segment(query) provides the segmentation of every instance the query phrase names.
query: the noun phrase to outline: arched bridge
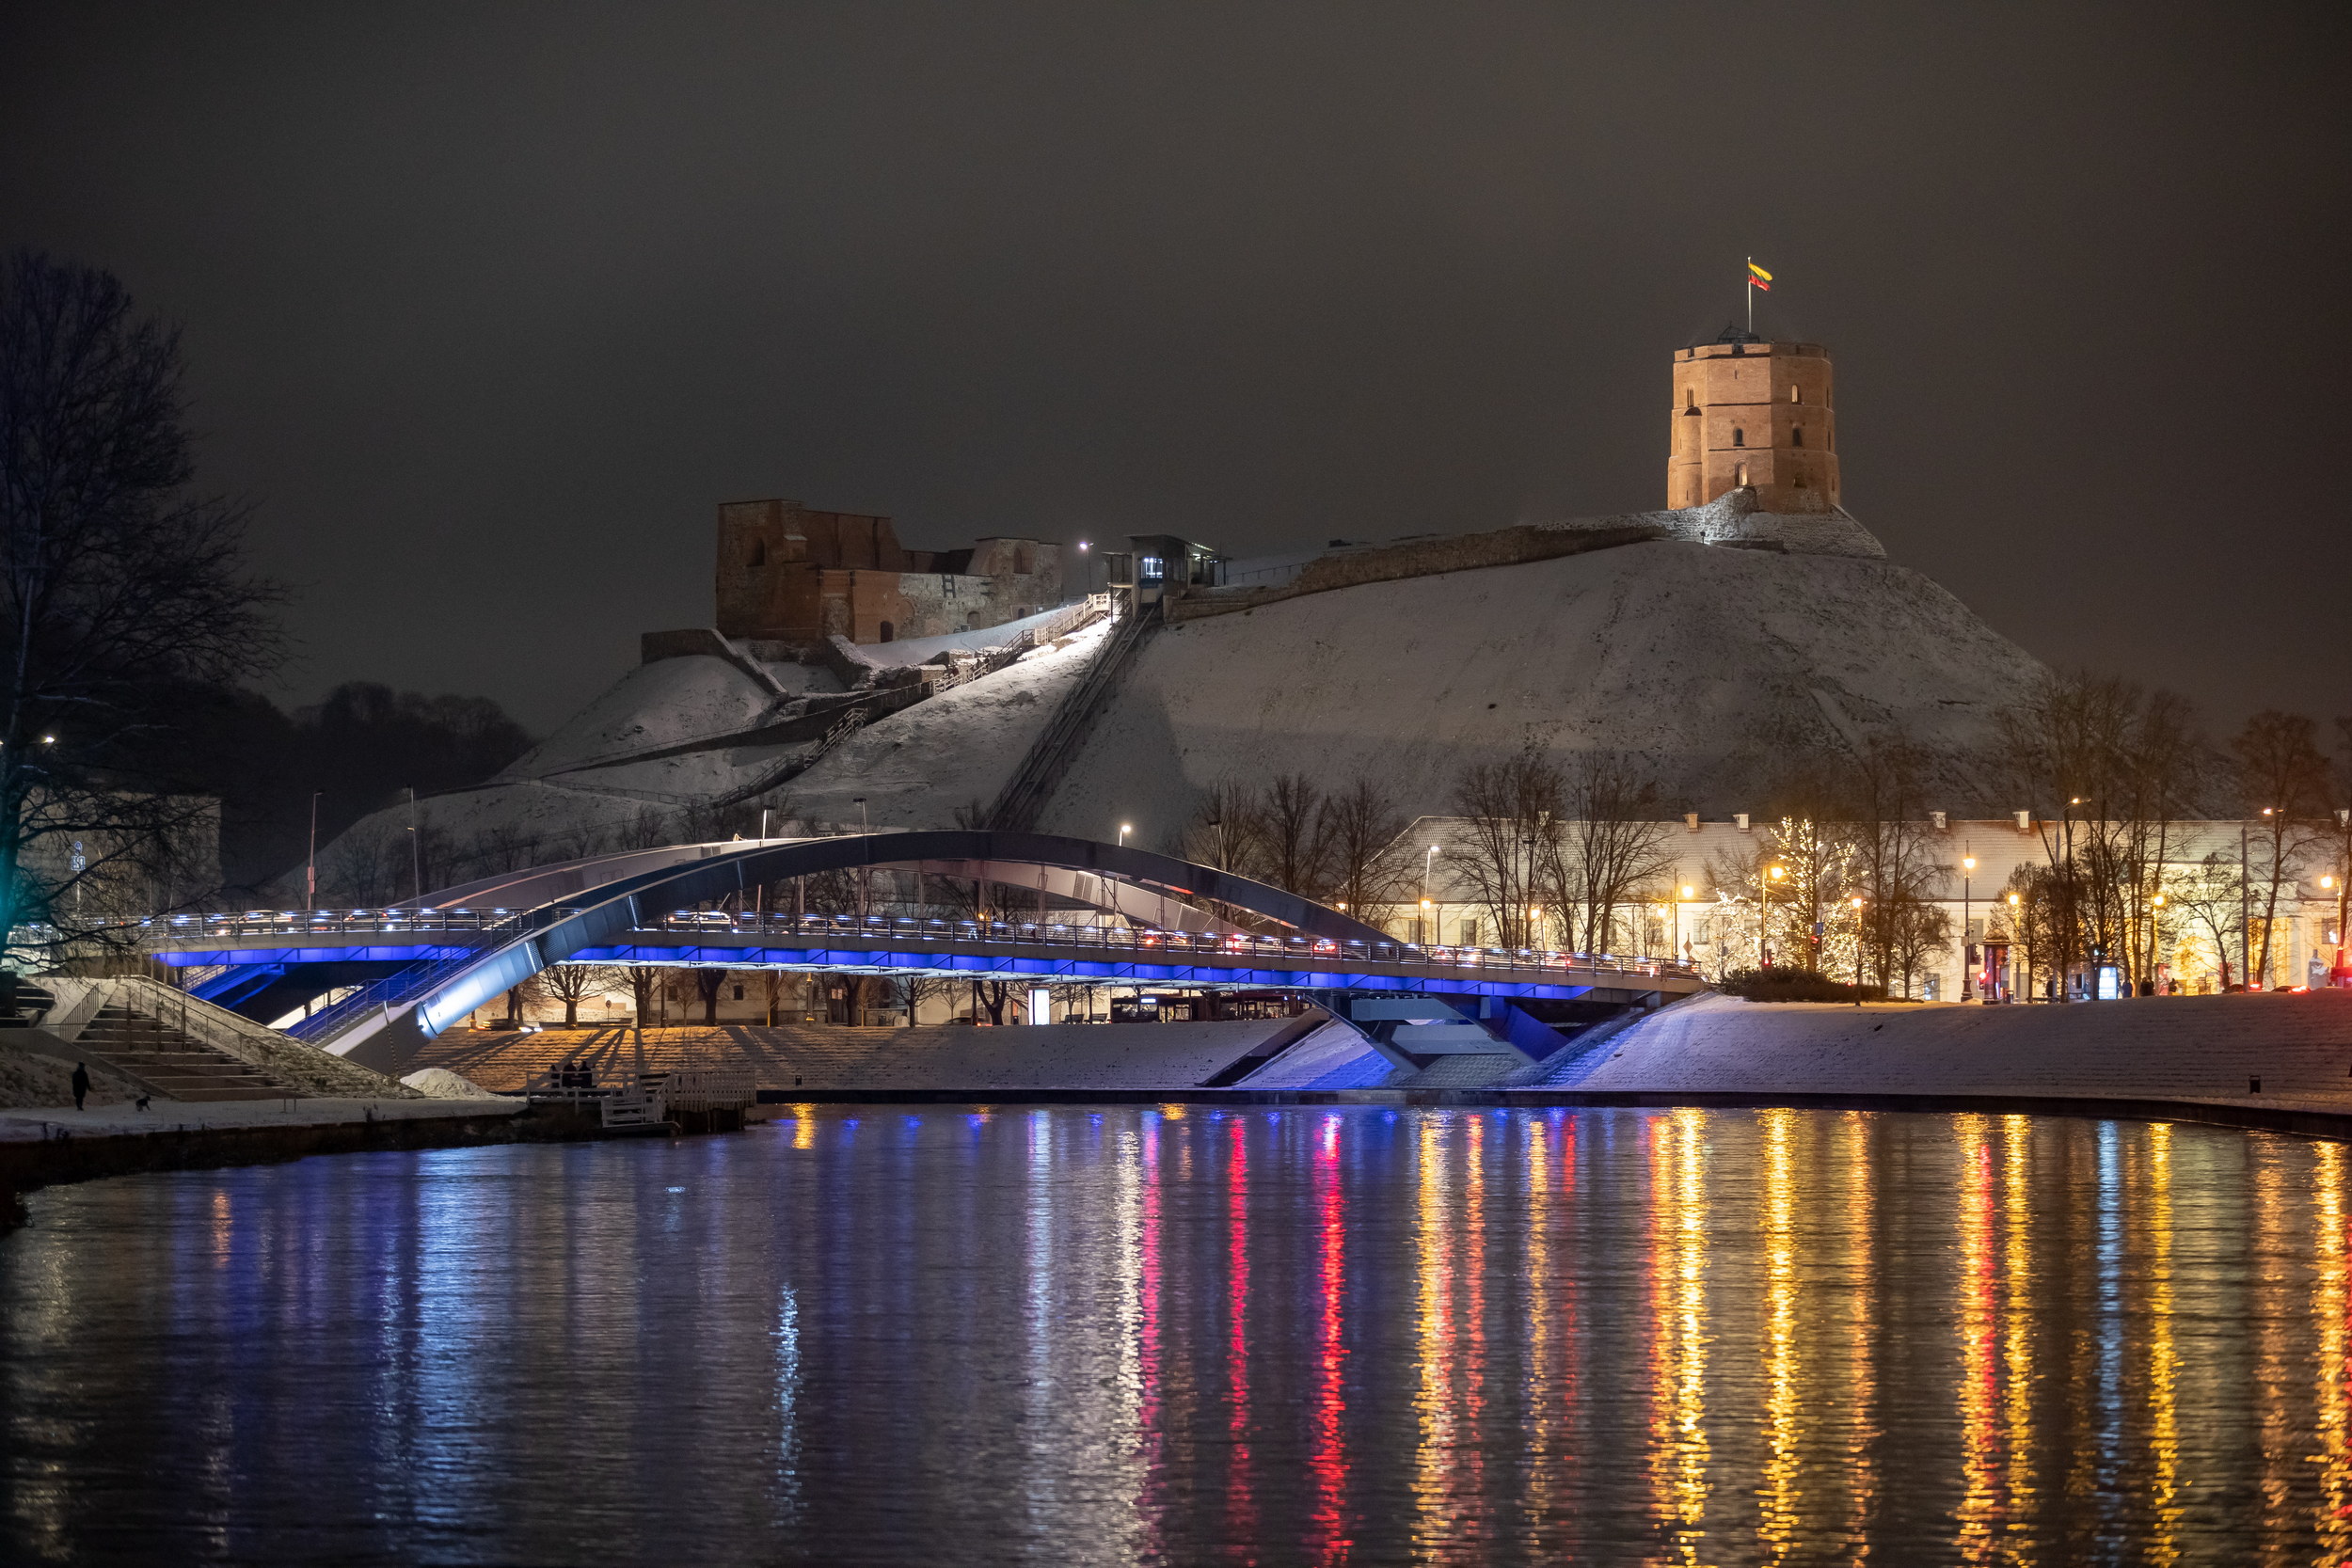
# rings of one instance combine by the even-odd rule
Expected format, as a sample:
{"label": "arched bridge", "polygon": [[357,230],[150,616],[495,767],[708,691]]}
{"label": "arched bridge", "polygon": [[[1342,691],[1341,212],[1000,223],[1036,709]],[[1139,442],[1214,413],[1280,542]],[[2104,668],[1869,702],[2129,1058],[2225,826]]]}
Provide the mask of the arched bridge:
{"label": "arched bridge", "polygon": [[[1398,942],[1343,911],[1243,877],[1124,846],[1020,832],[949,830],[687,846],[605,855],[479,880],[388,910],[172,917],[142,923],[147,944],[165,964],[202,971],[191,990],[263,1021],[338,990],[347,993],[293,1029],[324,1048],[384,1067],[547,966],[563,963],[680,965],[1311,991],[1400,1064],[1448,1053],[1510,1051],[1537,1061],[1565,1041],[1562,1029],[1702,989],[1689,968],[1663,960],[1545,952],[1423,947]],[[804,895],[813,878],[831,892],[834,910],[810,911]]]}

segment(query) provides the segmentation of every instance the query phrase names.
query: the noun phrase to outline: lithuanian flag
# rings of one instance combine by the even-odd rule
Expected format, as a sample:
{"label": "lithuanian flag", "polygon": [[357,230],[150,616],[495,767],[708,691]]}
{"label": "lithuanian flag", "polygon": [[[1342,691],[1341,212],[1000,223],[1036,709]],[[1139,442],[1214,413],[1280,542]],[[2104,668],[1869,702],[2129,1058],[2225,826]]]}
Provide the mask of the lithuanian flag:
{"label": "lithuanian flag", "polygon": [[1748,281],[1751,286],[1770,292],[1772,275],[1751,260],[1747,264],[1750,275]]}

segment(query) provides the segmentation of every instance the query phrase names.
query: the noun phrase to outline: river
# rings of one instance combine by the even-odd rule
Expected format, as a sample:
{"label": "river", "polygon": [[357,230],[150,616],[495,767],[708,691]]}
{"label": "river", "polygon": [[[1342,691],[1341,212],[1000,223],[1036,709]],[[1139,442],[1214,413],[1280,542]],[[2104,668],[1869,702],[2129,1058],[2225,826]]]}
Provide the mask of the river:
{"label": "river", "polygon": [[117,1179],[35,1194],[31,1226],[0,1241],[0,1559],[10,1561],[1622,1562],[2312,1562],[2352,1553],[2352,1275],[2342,1146],[2193,1126],[2027,1117],[1782,1111],[1081,1108],[818,1107],[735,1137],[317,1158],[294,1164]]}

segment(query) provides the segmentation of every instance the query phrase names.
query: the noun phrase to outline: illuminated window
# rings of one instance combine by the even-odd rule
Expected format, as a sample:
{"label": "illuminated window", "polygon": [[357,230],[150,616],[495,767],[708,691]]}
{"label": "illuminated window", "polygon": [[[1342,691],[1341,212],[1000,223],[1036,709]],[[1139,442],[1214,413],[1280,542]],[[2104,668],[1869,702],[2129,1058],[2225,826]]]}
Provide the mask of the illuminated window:
{"label": "illuminated window", "polygon": [[1801,388],[1793,385],[1789,388],[1788,400],[1793,404],[1802,403]]}
{"label": "illuminated window", "polygon": [[1160,580],[1164,574],[1164,563],[1161,558],[1154,556],[1143,556],[1140,562],[1140,576],[1147,580]]}
{"label": "illuminated window", "polygon": [[1743,463],[1736,467],[1735,483],[1738,486],[1745,487],[1748,483],[1748,473],[1746,466]]}

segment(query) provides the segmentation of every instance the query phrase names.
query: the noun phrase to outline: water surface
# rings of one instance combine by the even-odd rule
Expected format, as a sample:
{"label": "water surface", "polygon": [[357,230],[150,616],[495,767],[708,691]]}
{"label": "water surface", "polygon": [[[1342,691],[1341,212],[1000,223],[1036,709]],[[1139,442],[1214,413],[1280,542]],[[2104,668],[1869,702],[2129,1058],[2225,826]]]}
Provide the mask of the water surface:
{"label": "water surface", "polygon": [[2337,1562],[2352,1550],[2352,1274],[2343,1148],[2263,1134],[2125,1122],[1782,1111],[1218,1111],[1173,1107],[982,1111],[827,1108],[734,1138],[319,1158],[290,1165],[121,1179],[38,1194],[32,1227],[0,1241],[0,1560],[1102,1562]]}

